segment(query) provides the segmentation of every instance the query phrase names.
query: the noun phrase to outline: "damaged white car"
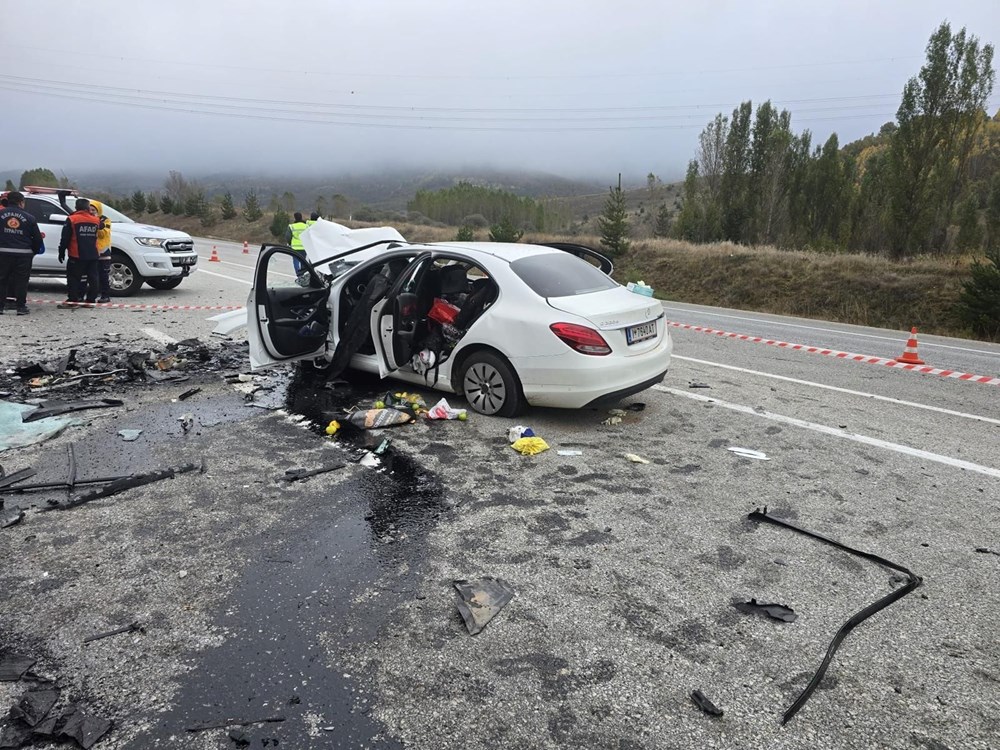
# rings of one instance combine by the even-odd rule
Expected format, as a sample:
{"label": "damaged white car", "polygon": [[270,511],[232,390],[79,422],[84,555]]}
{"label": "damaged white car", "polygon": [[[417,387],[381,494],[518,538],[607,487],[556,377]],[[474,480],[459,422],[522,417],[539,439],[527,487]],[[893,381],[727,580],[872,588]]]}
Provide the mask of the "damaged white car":
{"label": "damaged white car", "polygon": [[514,416],[527,405],[572,408],[610,404],[662,381],[668,369],[672,348],[661,302],[629,291],[610,278],[611,262],[591,249],[571,244],[444,243],[410,244],[392,228],[351,229],[321,219],[302,234],[308,262],[285,246],[265,246],[260,253],[246,311],[252,368],[310,359],[334,378],[348,367],[463,396],[473,410],[487,415]]}

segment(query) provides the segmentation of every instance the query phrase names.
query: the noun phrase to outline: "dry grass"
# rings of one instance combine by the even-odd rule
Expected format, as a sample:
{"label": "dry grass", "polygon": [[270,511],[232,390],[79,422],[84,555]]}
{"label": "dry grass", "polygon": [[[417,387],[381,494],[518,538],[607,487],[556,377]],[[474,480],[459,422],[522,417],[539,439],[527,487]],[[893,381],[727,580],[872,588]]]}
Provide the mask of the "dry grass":
{"label": "dry grass", "polygon": [[[749,247],[728,243],[698,245],[673,239],[636,240],[627,256],[616,259],[615,277],[622,283],[641,279],[652,286],[660,299],[827,320],[899,330],[916,326],[921,332],[975,338],[956,318],[955,311],[963,280],[968,279],[968,258],[925,258],[895,263],[884,258],[857,254],[833,254],[781,250],[771,247]],[[154,214],[142,218],[202,236],[256,243],[273,241],[264,218],[250,226],[241,217],[204,228],[198,219]],[[411,242],[452,241],[458,229],[405,224],[395,226]],[[526,234],[523,242],[572,241],[600,249],[599,237]],[[476,240],[488,240],[488,230],[476,230]],[[343,222],[353,227],[372,226],[357,222]]]}

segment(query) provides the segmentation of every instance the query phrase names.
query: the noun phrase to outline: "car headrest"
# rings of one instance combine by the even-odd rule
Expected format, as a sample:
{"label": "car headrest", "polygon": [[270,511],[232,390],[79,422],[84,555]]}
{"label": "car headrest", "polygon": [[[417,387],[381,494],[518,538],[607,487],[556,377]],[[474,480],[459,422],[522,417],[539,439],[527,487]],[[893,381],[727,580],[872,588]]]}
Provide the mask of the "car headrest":
{"label": "car headrest", "polygon": [[467,291],[468,287],[468,281],[466,269],[460,265],[449,265],[440,269],[440,294],[455,294]]}

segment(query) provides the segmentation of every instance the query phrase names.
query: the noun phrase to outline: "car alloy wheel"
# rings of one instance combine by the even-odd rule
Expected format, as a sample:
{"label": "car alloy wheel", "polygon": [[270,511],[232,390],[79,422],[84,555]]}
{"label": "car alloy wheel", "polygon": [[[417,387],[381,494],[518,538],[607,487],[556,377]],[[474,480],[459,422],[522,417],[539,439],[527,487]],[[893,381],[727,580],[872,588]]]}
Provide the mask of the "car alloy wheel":
{"label": "car alloy wheel", "polygon": [[462,392],[472,409],[482,414],[506,417],[514,416],[521,408],[520,387],[515,374],[508,363],[500,357],[489,353],[474,353],[465,364],[462,379]]}
{"label": "car alloy wheel", "polygon": [[113,294],[117,296],[130,296],[136,293],[143,283],[143,279],[138,274],[137,270],[131,260],[126,256],[115,253],[112,257],[111,265],[109,271],[109,285]]}

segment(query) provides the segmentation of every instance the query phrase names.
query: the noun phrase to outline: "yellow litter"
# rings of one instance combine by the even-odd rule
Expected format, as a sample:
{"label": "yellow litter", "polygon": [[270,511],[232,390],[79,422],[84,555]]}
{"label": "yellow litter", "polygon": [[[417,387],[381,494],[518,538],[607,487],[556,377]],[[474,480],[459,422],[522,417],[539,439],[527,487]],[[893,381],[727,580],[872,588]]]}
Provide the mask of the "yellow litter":
{"label": "yellow litter", "polygon": [[524,455],[532,455],[537,454],[549,449],[549,447],[543,439],[538,437],[522,437],[511,444],[511,447]]}

